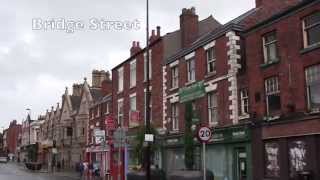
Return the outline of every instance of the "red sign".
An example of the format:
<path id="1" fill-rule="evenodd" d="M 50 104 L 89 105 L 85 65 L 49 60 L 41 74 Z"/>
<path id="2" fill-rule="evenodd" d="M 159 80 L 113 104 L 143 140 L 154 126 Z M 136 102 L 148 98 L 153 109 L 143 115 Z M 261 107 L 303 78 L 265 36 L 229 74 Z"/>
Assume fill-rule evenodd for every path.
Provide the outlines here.
<path id="1" fill-rule="evenodd" d="M 131 111 L 130 114 L 130 118 L 129 127 L 136 127 L 140 125 L 140 112 L 138 111 Z"/>
<path id="2" fill-rule="evenodd" d="M 116 124 L 113 118 L 111 117 L 113 116 L 107 116 L 105 120 L 105 122 L 107 130 L 112 130 L 116 129 Z"/>

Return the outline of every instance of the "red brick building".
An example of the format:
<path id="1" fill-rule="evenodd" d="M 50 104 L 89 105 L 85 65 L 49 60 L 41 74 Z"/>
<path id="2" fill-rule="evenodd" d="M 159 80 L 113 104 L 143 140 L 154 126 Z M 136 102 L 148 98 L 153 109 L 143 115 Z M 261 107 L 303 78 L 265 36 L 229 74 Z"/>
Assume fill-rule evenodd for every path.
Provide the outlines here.
<path id="1" fill-rule="evenodd" d="M 6 138 L 6 149 L 5 149 L 10 157 L 15 157 L 17 152 L 18 140 L 19 133 L 21 132 L 21 125 L 16 123 L 18 122 L 16 120 L 12 120 L 14 121 L 10 122 L 9 128 L 7 129 Z"/>
<path id="2" fill-rule="evenodd" d="M 255 134 L 261 137 L 262 141 L 255 145 L 256 154 L 254 158 L 257 168 L 255 179 L 261 179 L 265 178 L 287 180 L 302 179 L 299 174 L 308 174 L 313 179 L 320 179 L 320 122 L 320 5 L 320 1 L 308 0 L 310 1 L 304 1 L 293 7 L 274 16 L 247 30 L 244 34 L 246 53 L 246 70 L 248 90 L 248 96 L 250 103 L 250 113 L 257 124 L 261 124 L 261 134 Z"/>
<path id="3" fill-rule="evenodd" d="M 163 67 L 165 60 L 184 48 L 188 47 L 195 38 L 207 33 L 213 29 L 220 25 L 215 19 L 211 16 L 201 21 L 199 21 L 194 8 L 189 9 L 184 9 L 180 17 L 180 30 L 175 31 L 162 36 L 160 33 L 160 27 L 152 31 L 150 39 L 150 63 L 148 66 L 146 59 L 146 50 L 141 48 L 139 42 L 133 42 L 131 50 L 131 56 L 127 60 L 112 69 L 112 75 L 113 89 L 112 93 L 113 97 L 113 114 L 118 124 L 124 127 L 128 127 L 128 134 L 129 138 L 133 138 L 139 127 L 145 123 L 145 112 L 146 106 L 145 102 L 146 92 L 146 67 L 149 66 L 150 72 L 150 88 L 151 125 L 157 129 L 159 133 L 163 135 L 167 133 L 166 118 L 166 113 L 164 101 L 166 89 L 164 75 L 165 70 Z M 155 155 L 153 163 L 162 166 L 162 154 L 159 152 Z M 132 147 L 129 145 L 129 166 L 135 164 L 131 154 Z M 129 144 L 133 141 L 129 140 Z"/>

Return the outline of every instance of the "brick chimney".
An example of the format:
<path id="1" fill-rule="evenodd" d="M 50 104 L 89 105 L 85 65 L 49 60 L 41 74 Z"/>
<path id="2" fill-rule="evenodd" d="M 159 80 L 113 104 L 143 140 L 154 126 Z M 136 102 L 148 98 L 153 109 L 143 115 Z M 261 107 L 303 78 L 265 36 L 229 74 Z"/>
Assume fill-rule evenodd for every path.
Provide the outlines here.
<path id="1" fill-rule="evenodd" d="M 93 70 L 92 73 L 92 87 L 95 88 L 101 88 L 102 84 L 103 81 L 107 79 L 107 74 L 104 70 L 98 71 L 100 70 Z"/>
<path id="2" fill-rule="evenodd" d="M 255 0 L 256 6 L 256 7 L 260 7 L 262 4 L 263 0 Z"/>
<path id="3" fill-rule="evenodd" d="M 103 96 L 113 93 L 112 92 L 112 81 L 110 76 L 110 72 L 108 70 L 106 73 L 106 79 L 102 82 L 101 87 L 102 85 L 102 91 L 101 89 Z"/>
<path id="4" fill-rule="evenodd" d="M 130 54 L 131 56 L 139 52 L 140 50 L 141 52 L 140 43 L 139 41 L 133 41 L 132 44 L 132 46 L 130 50 Z"/>
<path id="5" fill-rule="evenodd" d="M 270 8 L 275 7 L 280 8 L 278 7 L 284 8 L 297 4 L 297 2 L 301 1 L 303 0 L 255 0 L 256 6 L 256 8 L 262 7 L 262 6 Z"/>
<path id="6" fill-rule="evenodd" d="M 184 8 L 182 11 L 182 13 L 180 16 L 180 21 L 181 39 L 181 46 L 184 48 L 190 46 L 191 43 L 195 41 L 198 36 L 198 28 L 199 18 L 194 7 L 193 7 L 189 9 Z"/>
<path id="7" fill-rule="evenodd" d="M 73 90 L 72 95 L 75 96 L 81 96 L 82 85 L 80 84 L 73 84 Z"/>
<path id="8" fill-rule="evenodd" d="M 159 39 L 161 35 L 160 34 L 160 26 L 158 26 L 157 25 L 156 30 L 152 30 L 150 38 L 150 43 L 151 43 L 158 39 L 158 37 Z"/>

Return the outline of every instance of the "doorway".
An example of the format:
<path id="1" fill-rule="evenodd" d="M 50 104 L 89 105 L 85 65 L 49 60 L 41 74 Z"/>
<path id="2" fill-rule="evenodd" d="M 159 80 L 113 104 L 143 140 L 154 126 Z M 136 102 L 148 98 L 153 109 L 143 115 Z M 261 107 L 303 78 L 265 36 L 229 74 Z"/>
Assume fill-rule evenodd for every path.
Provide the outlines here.
<path id="1" fill-rule="evenodd" d="M 236 148 L 234 152 L 235 152 L 235 180 L 248 180 L 247 173 L 247 153 L 245 149 L 246 148 Z"/>

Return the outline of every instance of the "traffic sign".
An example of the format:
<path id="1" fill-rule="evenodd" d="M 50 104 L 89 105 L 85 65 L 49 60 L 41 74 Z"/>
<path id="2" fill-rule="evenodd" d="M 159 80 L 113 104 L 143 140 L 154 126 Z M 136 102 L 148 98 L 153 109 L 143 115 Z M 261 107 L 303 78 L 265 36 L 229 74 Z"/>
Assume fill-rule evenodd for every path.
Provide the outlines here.
<path id="1" fill-rule="evenodd" d="M 212 137 L 212 133 L 210 128 L 205 126 L 201 126 L 203 127 L 200 127 L 197 134 L 198 136 L 199 141 L 203 143 L 207 143 L 211 138 Z"/>

